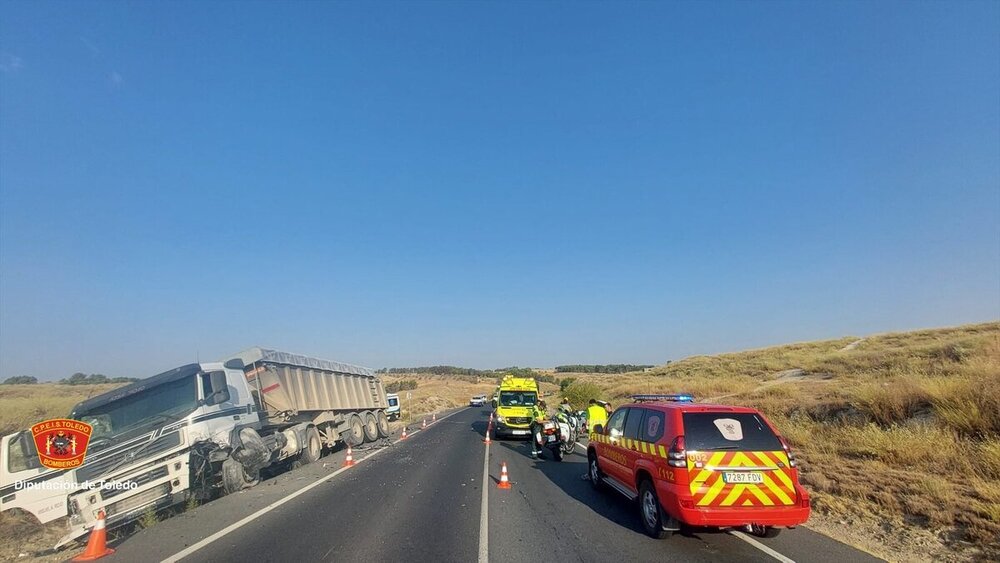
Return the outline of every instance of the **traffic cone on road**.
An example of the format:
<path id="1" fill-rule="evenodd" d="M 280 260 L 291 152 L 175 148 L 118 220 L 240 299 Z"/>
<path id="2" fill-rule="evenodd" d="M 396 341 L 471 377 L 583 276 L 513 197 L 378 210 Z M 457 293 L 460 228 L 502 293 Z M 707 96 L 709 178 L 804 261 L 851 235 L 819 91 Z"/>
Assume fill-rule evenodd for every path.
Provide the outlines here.
<path id="1" fill-rule="evenodd" d="M 502 462 L 501 474 L 499 483 L 498 484 L 498 489 L 510 489 L 511 487 L 508 476 L 506 462 Z"/>
<path id="2" fill-rule="evenodd" d="M 347 454 L 344 463 L 344 467 L 349 467 L 355 464 L 352 453 L 352 449 L 350 445 L 348 445 Z"/>
<path id="3" fill-rule="evenodd" d="M 487 429 L 486 430 L 486 434 L 484 439 L 484 443 L 488 445 L 492 442 L 490 437 L 491 431 L 491 425 L 488 425 Z"/>
<path id="4" fill-rule="evenodd" d="M 492 424 L 493 420 L 493 412 L 490 412 L 489 417 L 489 423 Z"/>
<path id="5" fill-rule="evenodd" d="M 73 562 L 92 561 L 114 553 L 114 549 L 107 547 L 106 542 L 106 533 L 105 514 L 104 510 L 100 510 L 98 514 L 98 519 L 89 537 L 87 546 L 84 552 L 72 559 Z"/>
<path id="6" fill-rule="evenodd" d="M 403 440 L 407 439 L 406 427 L 404 426 L 402 430 L 402 433 L 400 439 Z"/>
<path id="7" fill-rule="evenodd" d="M 432 423 L 435 422 L 436 422 L 436 413 L 432 413 Z"/>
<path id="8" fill-rule="evenodd" d="M 422 421 L 422 428 L 426 428 L 427 426 L 427 422 L 425 417 Z"/>

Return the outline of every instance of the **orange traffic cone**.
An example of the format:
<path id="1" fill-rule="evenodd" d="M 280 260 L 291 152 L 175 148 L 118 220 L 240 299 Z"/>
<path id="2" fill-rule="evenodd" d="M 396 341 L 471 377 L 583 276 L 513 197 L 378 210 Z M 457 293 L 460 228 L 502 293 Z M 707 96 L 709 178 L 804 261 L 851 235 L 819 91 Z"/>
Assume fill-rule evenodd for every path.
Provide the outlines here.
<path id="1" fill-rule="evenodd" d="M 348 445 L 347 454 L 344 463 L 344 467 L 349 467 L 355 464 L 352 453 L 352 449 L 350 445 Z"/>
<path id="2" fill-rule="evenodd" d="M 98 512 L 98 519 L 89 537 L 87 546 L 84 552 L 72 559 L 73 562 L 88 561 L 92 561 L 114 553 L 114 549 L 107 547 L 106 541 L 105 513 L 103 509 Z"/>
<path id="3" fill-rule="evenodd" d="M 426 419 L 425 417 L 422 421 L 422 428 L 426 428 L 427 424 Z"/>
<path id="4" fill-rule="evenodd" d="M 508 478 L 507 467 L 505 462 L 502 462 L 501 475 L 500 480 L 498 484 L 498 489 L 510 489 L 511 485 Z"/>
<path id="5" fill-rule="evenodd" d="M 400 439 L 403 440 L 407 439 L 406 427 L 404 425 Z"/>
<path id="6" fill-rule="evenodd" d="M 491 428 L 488 426 L 484 440 L 484 443 L 488 445 L 491 443 L 490 432 L 491 434 Z"/>
<path id="7" fill-rule="evenodd" d="M 493 421 L 493 412 L 490 412 L 489 417 L 489 422 L 492 423 Z"/>
<path id="8" fill-rule="evenodd" d="M 436 413 L 432 413 L 432 423 L 435 422 L 436 422 Z"/>

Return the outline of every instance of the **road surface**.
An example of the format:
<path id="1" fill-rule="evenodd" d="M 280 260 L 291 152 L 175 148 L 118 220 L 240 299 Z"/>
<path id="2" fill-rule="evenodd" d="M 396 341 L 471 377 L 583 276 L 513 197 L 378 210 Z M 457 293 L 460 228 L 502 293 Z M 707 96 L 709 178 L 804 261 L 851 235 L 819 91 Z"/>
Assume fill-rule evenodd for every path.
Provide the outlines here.
<path id="1" fill-rule="evenodd" d="M 804 528 L 785 530 L 779 537 L 766 540 L 716 531 L 698 531 L 657 541 L 643 534 L 634 505 L 613 491 L 596 491 L 581 477 L 587 470 L 583 448 L 560 462 L 530 459 L 527 442 L 494 442 L 488 449 L 482 442 L 489 408 L 461 409 L 400 441 L 353 451 L 357 465 L 342 470 L 344 452 L 334 452 L 315 463 L 267 480 L 252 489 L 225 497 L 154 525 L 115 546 L 118 551 L 106 561 L 334 561 L 573 561 L 762 561 L 836 562 L 878 560 L 851 547 Z M 512 489 L 500 490 L 496 486 L 504 460 L 508 466 Z"/>

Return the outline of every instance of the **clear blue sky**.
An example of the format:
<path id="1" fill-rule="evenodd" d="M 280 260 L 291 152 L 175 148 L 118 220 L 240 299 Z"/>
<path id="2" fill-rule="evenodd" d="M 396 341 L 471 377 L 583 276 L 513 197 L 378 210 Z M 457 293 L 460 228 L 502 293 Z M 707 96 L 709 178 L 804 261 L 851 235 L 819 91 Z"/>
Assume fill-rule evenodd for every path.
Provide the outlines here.
<path id="1" fill-rule="evenodd" d="M 440 364 L 486 367 L 626 362 L 645 363 L 793 341 L 1000 319 L 1000 4 L 995 2 L 491 3 L 182 3 L 4 2 L 0 8 L 0 376 L 64 377 L 76 371 L 142 376 L 197 359 L 211 359 L 257 344 L 377 367 Z"/>

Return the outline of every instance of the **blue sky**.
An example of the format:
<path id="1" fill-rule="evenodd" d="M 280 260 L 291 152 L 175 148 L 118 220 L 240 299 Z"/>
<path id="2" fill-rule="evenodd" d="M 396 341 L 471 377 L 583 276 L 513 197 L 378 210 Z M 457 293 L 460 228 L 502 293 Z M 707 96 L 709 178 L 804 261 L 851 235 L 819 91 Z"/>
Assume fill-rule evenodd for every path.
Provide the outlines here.
<path id="1" fill-rule="evenodd" d="M 645 363 L 786 342 L 1000 319 L 1000 4 L 988 2 L 546 3 L 5 3 L 0 8 L 0 376 L 64 377 L 76 371 L 139 376 L 258 344 L 377 367 L 440 364 L 486 367 L 626 362 Z"/>

